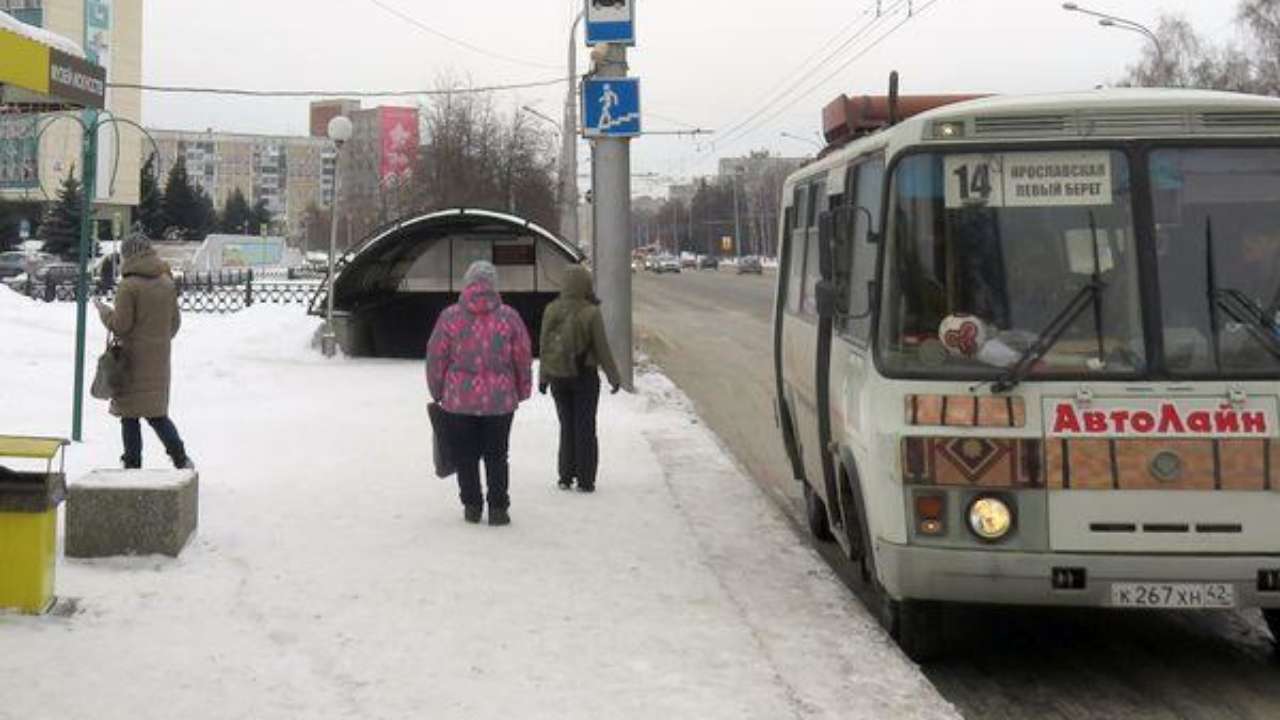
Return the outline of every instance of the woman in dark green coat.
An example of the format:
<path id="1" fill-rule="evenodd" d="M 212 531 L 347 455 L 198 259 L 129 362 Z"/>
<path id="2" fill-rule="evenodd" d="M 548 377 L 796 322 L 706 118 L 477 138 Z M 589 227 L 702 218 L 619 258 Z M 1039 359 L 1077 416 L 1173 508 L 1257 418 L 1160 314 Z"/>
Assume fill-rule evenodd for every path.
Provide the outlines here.
<path id="1" fill-rule="evenodd" d="M 567 270 L 561 295 L 545 309 L 542 320 L 540 340 L 539 391 L 544 394 L 550 390 L 556 404 L 560 425 L 560 438 L 558 459 L 559 487 L 568 491 L 576 483 L 581 492 L 594 492 L 598 465 L 598 444 L 596 418 L 600 392 L 599 370 L 603 370 L 614 394 L 621 388 L 620 375 L 607 341 L 602 316 L 592 289 L 592 277 L 585 267 L 574 265 Z"/>

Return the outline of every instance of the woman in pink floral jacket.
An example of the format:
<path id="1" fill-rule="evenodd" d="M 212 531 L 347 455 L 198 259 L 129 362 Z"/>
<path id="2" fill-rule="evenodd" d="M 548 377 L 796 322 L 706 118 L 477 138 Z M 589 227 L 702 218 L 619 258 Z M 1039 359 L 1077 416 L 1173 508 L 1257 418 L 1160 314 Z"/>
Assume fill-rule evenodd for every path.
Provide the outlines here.
<path id="1" fill-rule="evenodd" d="M 442 312 L 429 339 L 427 349 L 427 377 L 430 393 L 448 415 L 448 433 L 458 470 L 458 479 L 465 520 L 474 524 L 481 520 L 485 497 L 480 490 L 479 461 L 484 458 L 490 525 L 509 525 L 508 462 L 509 438 L 515 411 L 520 402 L 529 398 L 532 390 L 531 343 L 527 329 L 517 312 L 503 303 L 497 289 L 497 269 L 487 261 L 474 262 L 464 276 L 464 288 L 459 301 Z"/>

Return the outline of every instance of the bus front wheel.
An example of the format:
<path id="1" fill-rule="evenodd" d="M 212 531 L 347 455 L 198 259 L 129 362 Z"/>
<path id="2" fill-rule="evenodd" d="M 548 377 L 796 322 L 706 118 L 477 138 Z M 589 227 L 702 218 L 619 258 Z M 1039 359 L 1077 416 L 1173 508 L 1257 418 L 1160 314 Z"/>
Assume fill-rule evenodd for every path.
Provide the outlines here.
<path id="1" fill-rule="evenodd" d="M 814 538 L 820 541 L 829 542 L 834 539 L 830 527 L 826 505 L 813 489 L 806 480 L 804 484 L 804 497 L 808 529 Z"/>
<path id="2" fill-rule="evenodd" d="M 1263 616 L 1272 636 L 1273 642 L 1280 651 L 1280 609 L 1272 608 L 1262 610 Z"/>
<path id="3" fill-rule="evenodd" d="M 878 613 L 881 624 L 908 657 L 916 663 L 923 663 L 938 659 L 943 655 L 943 609 L 940 603 L 916 600 L 894 600 L 876 579 L 874 583 L 879 604 Z"/>

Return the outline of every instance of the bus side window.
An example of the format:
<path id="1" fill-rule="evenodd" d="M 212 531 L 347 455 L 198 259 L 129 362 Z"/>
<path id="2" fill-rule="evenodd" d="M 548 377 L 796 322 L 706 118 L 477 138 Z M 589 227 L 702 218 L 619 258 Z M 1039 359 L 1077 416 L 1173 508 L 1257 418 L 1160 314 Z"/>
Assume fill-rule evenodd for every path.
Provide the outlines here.
<path id="1" fill-rule="evenodd" d="M 798 229 L 804 227 L 805 223 L 807 194 L 806 196 L 807 187 L 802 185 L 797 185 L 794 191 L 793 202 L 794 224 L 792 229 Z"/>
<path id="2" fill-rule="evenodd" d="M 865 208 L 871 216 L 859 210 L 856 214 L 856 222 L 853 241 L 853 264 L 850 283 L 847 289 L 849 296 L 847 302 L 849 317 L 845 318 L 844 331 L 848 336 L 863 343 L 869 342 L 871 325 L 869 285 L 875 279 L 878 244 L 869 241 L 872 233 L 877 234 L 881 232 L 880 214 L 882 203 L 885 166 L 883 158 L 875 158 L 856 166 L 855 191 L 853 195 L 855 207 Z"/>
<path id="3" fill-rule="evenodd" d="M 816 287 L 820 277 L 819 254 L 820 247 L 817 230 L 817 214 L 826 202 L 826 193 L 825 182 L 819 180 L 810 187 L 808 210 L 808 227 L 806 232 L 807 240 L 803 281 L 803 295 L 801 299 L 801 314 L 810 317 L 817 317 Z"/>
<path id="4" fill-rule="evenodd" d="M 792 231 L 786 242 L 787 260 L 787 270 L 786 311 L 795 314 L 800 313 L 802 283 L 803 285 L 806 238 L 805 230 L 801 229 Z M 796 212 L 797 217 L 802 216 L 801 212 Z"/>

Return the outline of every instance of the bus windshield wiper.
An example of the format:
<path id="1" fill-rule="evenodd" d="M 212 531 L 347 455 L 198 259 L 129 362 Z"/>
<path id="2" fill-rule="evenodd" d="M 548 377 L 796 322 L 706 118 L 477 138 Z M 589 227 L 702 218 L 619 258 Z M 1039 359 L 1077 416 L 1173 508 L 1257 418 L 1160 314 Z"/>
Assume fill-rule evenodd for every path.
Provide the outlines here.
<path id="1" fill-rule="evenodd" d="M 1105 357 L 1105 344 L 1103 332 L 1102 295 L 1107 285 L 1101 278 L 1101 263 L 1098 242 L 1098 233 L 1095 216 L 1091 209 L 1089 216 L 1093 261 L 1093 271 L 1091 281 L 1077 293 L 1051 322 L 1039 334 L 1032 344 L 1006 372 L 992 386 L 992 393 L 1004 393 L 1014 388 L 1029 374 L 1034 364 L 1044 357 L 1084 311 L 1091 306 L 1094 308 L 1099 358 Z"/>
<path id="2" fill-rule="evenodd" d="M 1036 362 L 1042 359 L 1087 308 L 1100 304 L 1102 293 L 1106 286 L 1101 280 L 1096 278 L 1078 292 L 1055 318 L 1046 327 L 1037 337 L 1034 343 L 1021 355 L 1016 363 L 992 385 L 992 393 L 1003 393 L 1012 389 L 1025 379 Z"/>
<path id="3" fill-rule="evenodd" d="M 1280 337 L 1277 337 L 1274 316 L 1268 317 L 1268 312 L 1242 291 L 1232 288 L 1220 288 L 1217 282 L 1215 265 L 1214 238 L 1211 217 L 1206 222 L 1206 262 L 1208 291 L 1210 302 L 1210 316 L 1216 365 L 1221 368 L 1221 352 L 1219 310 L 1245 327 L 1253 338 L 1276 358 L 1280 360 Z"/>

